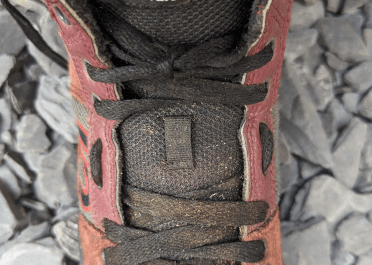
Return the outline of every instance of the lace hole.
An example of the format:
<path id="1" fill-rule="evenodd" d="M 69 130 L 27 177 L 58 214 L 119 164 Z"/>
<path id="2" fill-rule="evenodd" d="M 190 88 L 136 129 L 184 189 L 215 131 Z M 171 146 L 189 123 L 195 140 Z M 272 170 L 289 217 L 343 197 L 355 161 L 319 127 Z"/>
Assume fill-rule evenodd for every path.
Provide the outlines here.
<path id="1" fill-rule="evenodd" d="M 53 7 L 57 15 L 63 23 L 67 25 L 71 25 L 69 20 L 68 20 L 66 16 L 57 6 L 53 5 Z"/>

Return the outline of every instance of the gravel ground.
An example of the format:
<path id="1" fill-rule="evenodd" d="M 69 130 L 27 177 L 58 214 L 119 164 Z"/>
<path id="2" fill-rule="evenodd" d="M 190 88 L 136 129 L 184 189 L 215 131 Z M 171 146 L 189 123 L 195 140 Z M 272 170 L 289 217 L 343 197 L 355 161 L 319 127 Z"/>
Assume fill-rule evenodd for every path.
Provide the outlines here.
<path id="1" fill-rule="evenodd" d="M 281 184 L 281 212 L 283 257 L 285 265 L 372 265 L 372 43 L 372 0 L 296 0 L 292 10 L 292 19 L 283 68 L 281 88 L 279 100 L 280 116 L 279 152 Z M 78 130 L 75 124 L 68 88 L 69 81 L 68 73 L 38 51 L 25 37 L 10 15 L 0 6 L 0 143 L 0 265 L 46 265 L 78 264 L 80 254 L 77 227 L 77 200 L 75 184 L 75 148 Z M 12 0 L 38 30 L 52 48 L 67 58 L 67 54 L 57 33 L 57 27 L 39 0 Z"/>

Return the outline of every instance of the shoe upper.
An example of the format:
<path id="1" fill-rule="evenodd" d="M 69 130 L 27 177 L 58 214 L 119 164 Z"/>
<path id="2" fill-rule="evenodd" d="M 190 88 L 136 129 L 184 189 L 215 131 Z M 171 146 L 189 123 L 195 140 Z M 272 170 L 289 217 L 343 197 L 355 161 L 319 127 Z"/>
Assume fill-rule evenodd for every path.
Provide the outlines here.
<path id="1" fill-rule="evenodd" d="M 238 82 L 230 78 L 231 89 L 235 86 L 238 96 L 236 101 L 244 103 L 238 106 L 229 104 L 229 99 L 219 98 L 209 91 L 197 95 L 208 101 L 197 102 L 197 97 L 189 98 L 176 89 L 172 90 L 175 82 L 186 88 L 200 83 L 183 81 L 186 75 L 179 80 L 157 79 L 157 73 L 146 77 L 147 81 L 124 79 L 137 94 L 129 98 L 120 82 L 104 82 L 104 73 L 119 67 L 110 58 L 107 42 L 88 6 L 88 2 L 73 0 L 46 0 L 50 13 L 60 27 L 60 32 L 70 56 L 71 93 L 79 131 L 78 164 L 78 186 L 81 209 L 80 228 L 85 264 L 103 264 L 104 260 L 114 265 L 108 257 L 101 258 L 106 249 L 111 248 L 111 254 L 128 251 L 128 244 L 118 249 L 113 246 L 121 246 L 121 241 L 116 238 L 117 234 L 125 234 L 130 237 L 142 230 L 161 233 L 167 239 L 167 232 L 177 227 L 182 239 L 183 230 L 194 224 L 211 225 L 205 216 L 218 216 L 217 212 L 198 212 L 192 220 L 197 200 L 215 201 L 213 205 L 223 205 L 217 201 L 249 202 L 246 216 L 231 204 L 231 210 L 222 207 L 225 211 L 215 224 L 235 216 L 256 219 L 250 223 L 232 223 L 240 230 L 232 229 L 221 234 L 230 237 L 235 237 L 247 242 L 264 242 L 264 255 L 251 264 L 281 264 L 280 231 L 278 215 L 278 183 L 275 173 L 273 138 L 276 128 L 275 104 L 278 93 L 282 62 L 284 55 L 286 36 L 288 30 L 292 0 L 255 0 L 252 5 L 247 30 L 244 34 L 245 59 L 261 53 L 271 44 L 273 48 L 272 57 L 260 67 L 239 76 Z M 266 84 L 267 90 L 263 98 L 251 104 L 245 103 L 250 94 L 241 90 L 242 83 L 252 90 L 255 85 Z M 168 205 L 182 205 L 178 211 L 191 217 L 172 215 L 173 208 Z M 172 252 L 164 257 L 189 258 Z M 202 234 L 195 237 L 205 238 L 209 235 L 217 236 L 217 232 Z M 140 230 L 128 233 L 123 227 L 129 226 Z M 127 68 L 114 77 L 119 78 L 129 73 Z M 139 65 L 149 73 L 151 64 Z M 253 218 L 255 209 L 265 216 Z M 147 204 L 137 201 L 136 198 L 147 198 Z M 161 217 L 152 215 L 153 211 L 163 212 Z M 196 264 L 207 264 L 205 260 L 195 260 Z M 165 90 L 158 89 L 159 82 L 164 84 Z M 251 245 L 252 249 L 259 249 L 261 245 Z M 188 63 L 196 64 L 189 55 Z M 175 92 L 167 97 L 166 90 Z M 180 98 L 188 102 L 179 104 Z M 127 105 L 130 100 L 137 103 Z M 200 246 L 190 244 L 189 248 Z M 130 72 L 130 78 L 136 75 Z"/>

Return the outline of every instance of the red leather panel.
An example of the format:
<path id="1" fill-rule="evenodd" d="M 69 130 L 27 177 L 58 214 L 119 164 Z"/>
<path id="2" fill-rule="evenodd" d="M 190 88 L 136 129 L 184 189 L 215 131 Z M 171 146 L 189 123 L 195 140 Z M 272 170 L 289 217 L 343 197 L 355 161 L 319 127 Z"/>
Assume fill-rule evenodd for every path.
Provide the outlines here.
<path id="1" fill-rule="evenodd" d="M 79 223 L 79 229 L 80 237 L 83 253 L 83 259 L 85 265 L 104 265 L 102 257 L 102 252 L 104 248 L 116 246 L 110 240 L 106 239 L 104 234 L 99 230 L 92 225 L 80 214 Z"/>
<path id="2" fill-rule="evenodd" d="M 248 201 L 258 201 L 262 200 L 268 202 L 270 207 L 268 217 L 275 214 L 275 218 L 271 221 L 267 227 L 251 226 L 247 228 L 247 232 L 248 236 L 244 238 L 245 242 L 256 238 L 255 234 L 258 234 L 267 240 L 267 253 L 271 253 L 265 260 L 257 264 L 264 264 L 277 265 L 282 264 L 280 242 L 280 228 L 276 200 L 274 158 L 268 169 L 268 174 L 264 176 L 262 170 L 262 147 L 259 132 L 259 123 L 264 122 L 274 132 L 273 118 L 271 111 L 277 99 L 281 75 L 281 71 L 290 19 L 290 13 L 293 0 L 273 0 L 271 6 L 266 15 L 266 26 L 262 37 L 256 45 L 250 50 L 249 55 L 252 55 L 262 50 L 269 42 L 273 40 L 275 44 L 274 56 L 271 62 L 259 69 L 248 73 L 245 84 L 259 84 L 265 82 L 269 82 L 269 90 L 266 98 L 263 102 L 247 107 L 247 112 L 246 121 L 244 129 L 244 136 L 246 141 L 249 160 L 250 185 Z M 262 15 L 265 13 L 261 12 L 257 15 Z"/>
<path id="3" fill-rule="evenodd" d="M 266 27 L 262 37 L 255 47 L 250 51 L 249 56 L 261 51 L 272 39 L 275 43 L 275 48 L 273 60 L 263 67 L 247 74 L 246 84 L 257 84 L 269 81 L 269 90 L 266 99 L 260 103 L 248 106 L 244 134 L 246 140 L 250 166 L 250 188 L 248 201 L 252 201 L 263 200 L 269 203 L 270 209 L 268 216 L 273 215 L 276 209 L 276 201 L 274 158 L 268 169 L 268 174 L 264 176 L 262 170 L 262 149 L 259 132 L 259 124 L 262 122 L 266 123 L 271 130 L 274 131 L 273 119 L 271 111 L 277 99 L 281 74 L 281 70 L 290 18 L 291 5 L 294 0 L 273 0 L 272 4 L 267 13 L 266 20 Z M 256 229 L 255 227 L 251 227 L 248 232 Z"/>
<path id="4" fill-rule="evenodd" d="M 265 256 L 263 260 L 257 263 L 241 263 L 244 265 L 283 265 L 282 259 L 281 248 L 281 235 L 280 230 L 279 211 L 277 211 L 273 218 L 265 225 L 260 229 L 251 233 L 248 237 L 244 238 L 244 241 L 264 240 L 266 243 L 266 251 Z"/>
<path id="5" fill-rule="evenodd" d="M 105 217 L 121 225 L 121 220 L 116 205 L 116 167 L 115 160 L 116 152 L 114 144 L 112 140 L 112 130 L 116 122 L 106 120 L 95 113 L 93 106 L 93 93 L 97 95 L 100 99 L 116 100 L 114 85 L 95 82 L 89 78 L 84 66 L 84 60 L 96 67 L 107 69 L 107 67 L 97 58 L 92 40 L 86 31 L 70 13 L 68 9 L 57 0 L 47 0 L 48 9 L 59 26 L 61 36 L 63 39 L 77 74 L 79 78 L 80 84 L 83 89 L 82 93 L 85 99 L 85 105 L 90 109 L 90 115 L 88 119 L 89 126 L 88 147 L 88 152 L 97 139 L 101 138 L 103 145 L 102 158 L 103 186 L 100 191 L 91 178 L 90 172 L 88 182 L 91 207 L 91 212 L 94 225 L 102 229 L 101 221 Z M 67 17 L 71 25 L 64 24 L 55 13 L 53 5 L 56 5 Z"/>

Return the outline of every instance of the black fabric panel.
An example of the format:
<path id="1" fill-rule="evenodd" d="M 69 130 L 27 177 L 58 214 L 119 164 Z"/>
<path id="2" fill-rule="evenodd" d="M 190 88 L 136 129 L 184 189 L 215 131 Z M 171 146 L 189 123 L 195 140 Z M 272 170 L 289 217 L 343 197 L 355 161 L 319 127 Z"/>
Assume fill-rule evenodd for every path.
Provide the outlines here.
<path id="1" fill-rule="evenodd" d="M 273 134 L 268 126 L 264 123 L 260 123 L 259 128 L 260 137 L 262 146 L 262 169 L 265 176 L 267 174 L 267 170 L 271 163 L 273 155 L 274 149 L 274 143 Z"/>
<path id="2" fill-rule="evenodd" d="M 121 27 L 117 20 L 123 19 L 139 30 L 150 36 L 158 41 L 172 45 L 179 44 L 184 44 L 199 43 L 213 38 L 217 38 L 239 30 L 248 22 L 252 0 L 194 0 L 187 3 L 168 8 L 163 7 L 155 8 L 149 8 L 130 6 L 123 4 L 129 1 L 133 3 L 138 1 L 126 0 L 123 2 L 117 0 L 113 1 L 107 0 L 99 0 L 98 2 L 106 2 L 102 11 L 105 9 L 113 11 L 115 19 L 107 12 L 101 12 L 101 16 L 97 17 L 107 30 L 111 37 L 121 43 Z M 143 0 L 138 3 L 145 2 Z"/>
<path id="3" fill-rule="evenodd" d="M 242 170 L 242 158 L 238 136 L 238 132 L 243 115 L 243 109 L 239 107 L 194 103 L 196 104 L 179 104 L 172 107 L 163 107 L 156 110 L 136 114 L 124 121 L 120 128 L 120 137 L 122 141 L 124 162 L 124 181 L 131 185 L 153 192 L 159 192 L 163 194 L 174 195 L 184 192 L 205 188 L 240 174 Z M 187 169 L 171 170 L 167 169 L 164 118 L 171 116 L 193 116 L 191 129 L 194 169 Z"/>
<path id="4" fill-rule="evenodd" d="M 103 145 L 102 147 L 102 141 L 100 138 L 95 142 L 90 151 L 90 160 L 91 174 L 94 181 L 96 185 L 100 188 L 102 188 L 103 183 L 102 176 L 102 157 L 101 159 Z"/>

